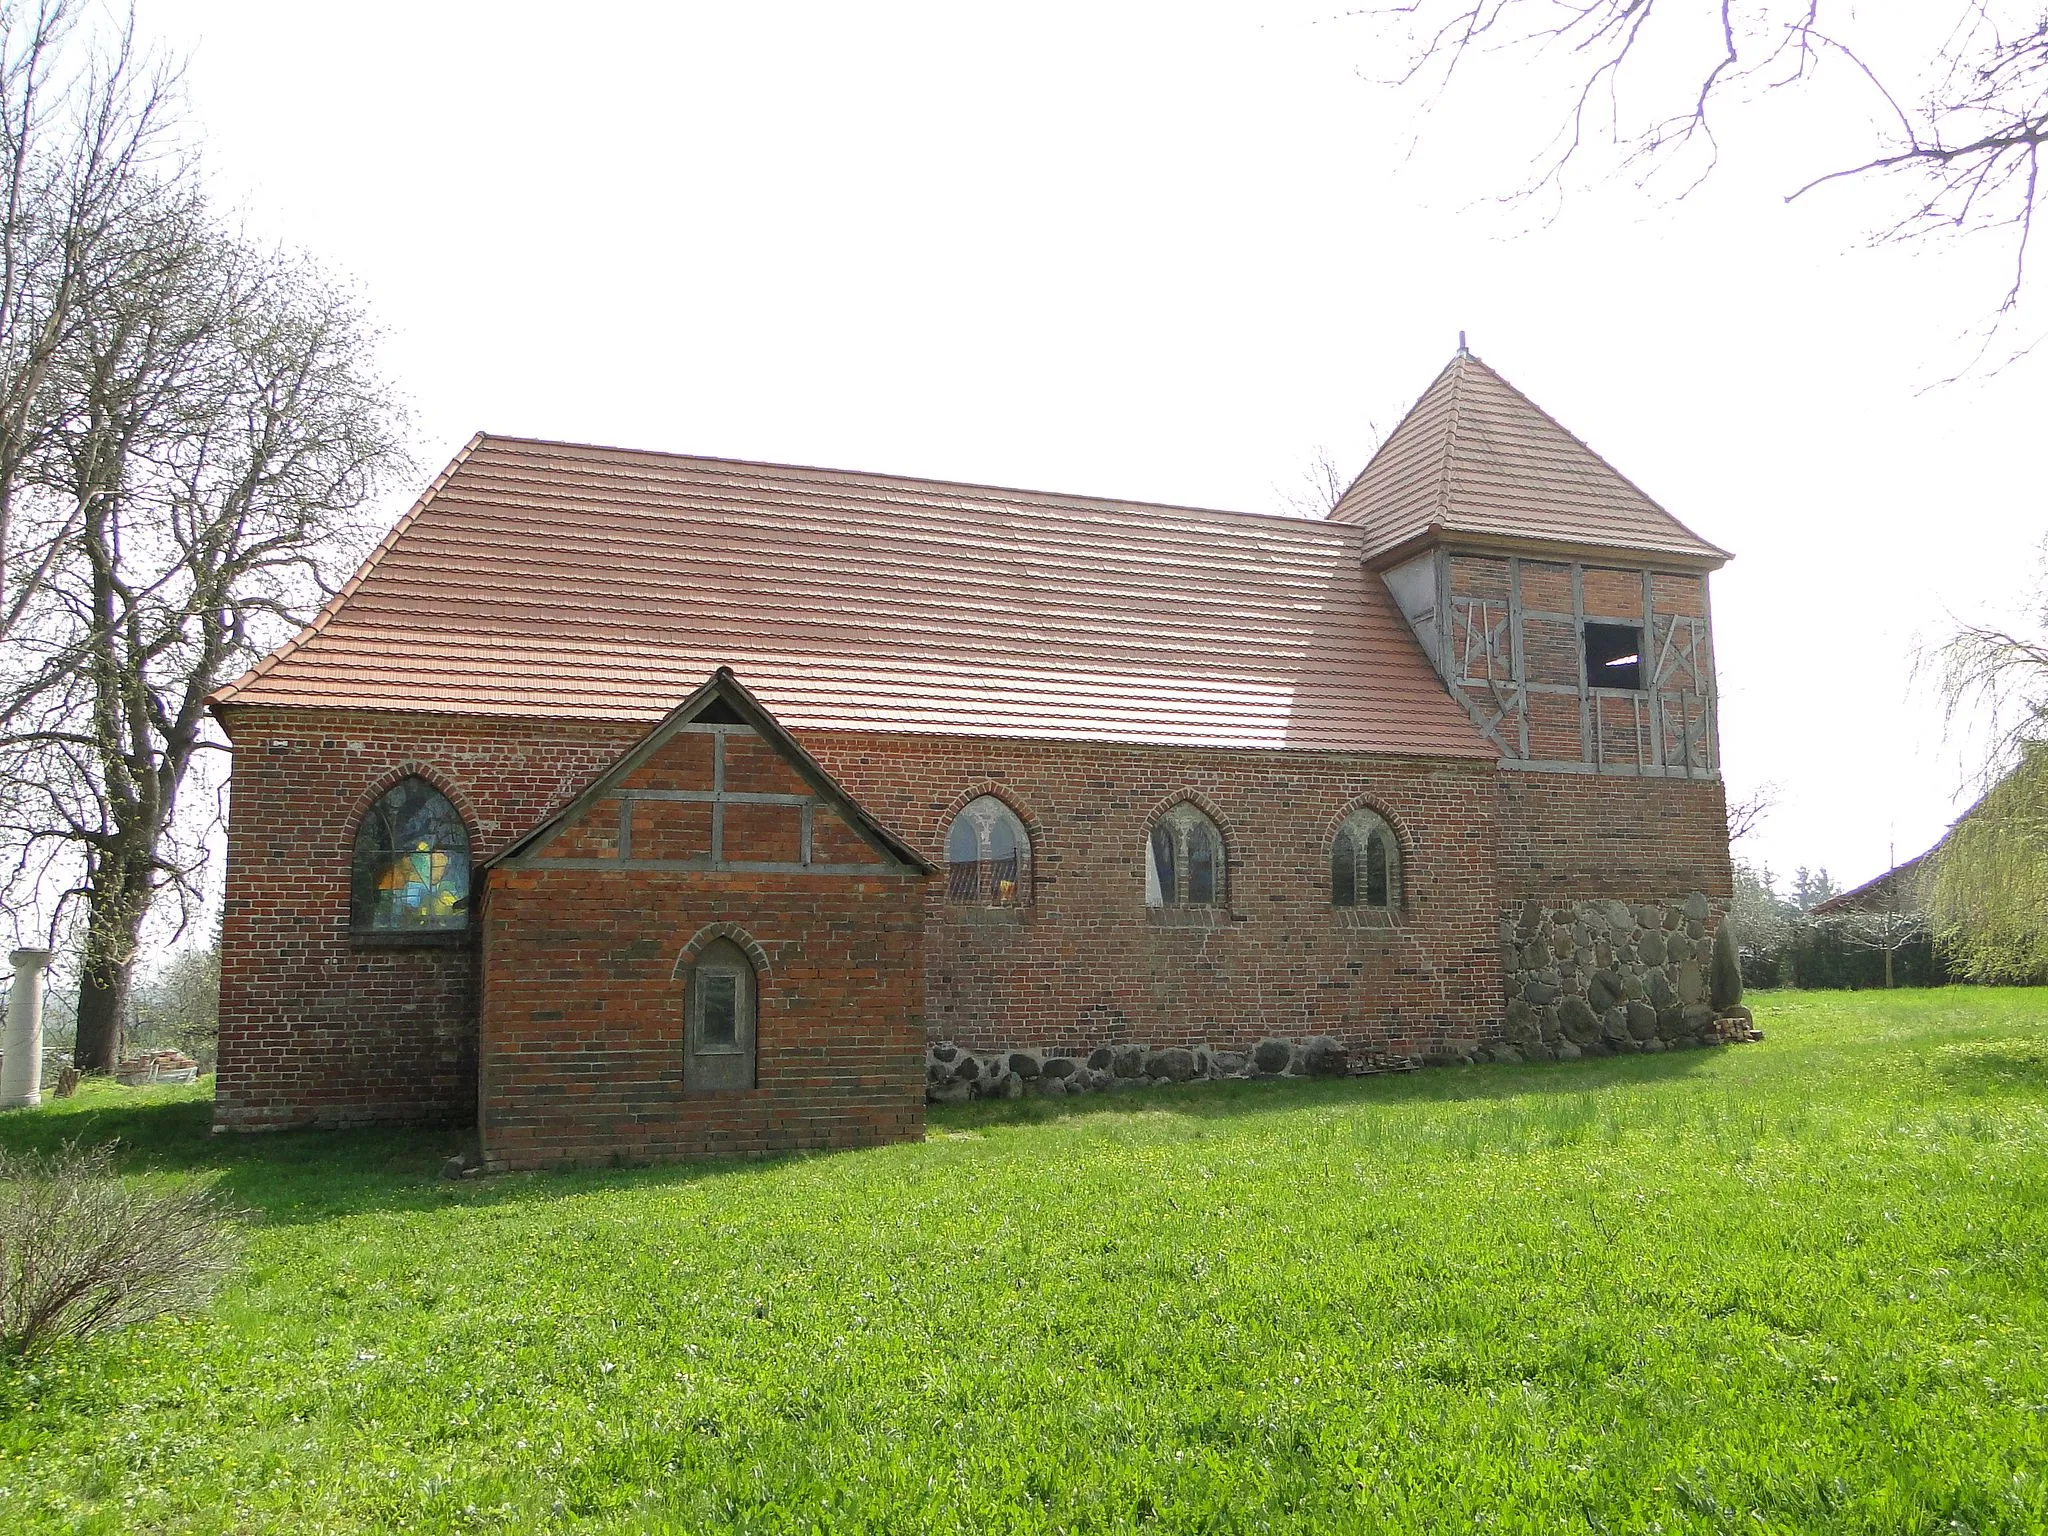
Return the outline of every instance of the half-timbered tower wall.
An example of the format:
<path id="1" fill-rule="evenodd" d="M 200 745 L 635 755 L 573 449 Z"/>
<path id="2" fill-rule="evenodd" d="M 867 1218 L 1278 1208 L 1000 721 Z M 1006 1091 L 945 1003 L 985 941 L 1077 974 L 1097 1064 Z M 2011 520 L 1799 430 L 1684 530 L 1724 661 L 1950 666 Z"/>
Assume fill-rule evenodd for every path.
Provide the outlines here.
<path id="1" fill-rule="evenodd" d="M 1386 583 L 1444 681 L 1500 755 L 1500 892 L 1511 908 L 1531 898 L 1665 900 L 1700 890 L 1717 903 L 1730 894 L 1707 576 L 1619 558 L 1538 558 L 1507 553 L 1437 547 L 1386 572 Z"/>
<path id="2" fill-rule="evenodd" d="M 1386 582 L 1440 674 L 1506 763 L 1540 771 L 1633 777 L 1714 778 L 1719 766 L 1710 617 L 1705 575 L 1609 560 L 1595 562 L 1437 549 L 1418 556 L 1386 573 Z M 1607 678 L 1588 662 L 1588 632 L 1622 641 L 1633 630 L 1638 662 Z"/>

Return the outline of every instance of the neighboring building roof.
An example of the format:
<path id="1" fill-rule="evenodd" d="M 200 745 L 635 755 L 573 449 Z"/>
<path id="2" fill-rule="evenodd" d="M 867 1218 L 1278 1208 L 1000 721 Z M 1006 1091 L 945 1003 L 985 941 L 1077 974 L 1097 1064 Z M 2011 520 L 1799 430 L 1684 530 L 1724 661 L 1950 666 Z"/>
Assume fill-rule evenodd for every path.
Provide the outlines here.
<path id="1" fill-rule="evenodd" d="M 588 720 L 657 721 L 717 666 L 731 665 L 791 729 L 845 729 L 1490 758 L 1496 755 L 1442 686 L 1378 579 L 1362 567 L 1360 531 L 1345 524 L 478 435 L 309 628 L 215 697 L 216 704 L 324 707 Z"/>
<path id="2" fill-rule="evenodd" d="M 1817 903 L 1810 909 L 1811 915 L 1822 916 L 1885 911 L 1916 914 L 1926 910 L 1926 892 L 1918 877 L 1923 866 L 1942 845 L 1938 842 L 1935 847 L 1912 859 L 1905 861 L 1862 885 Z"/>
<path id="3" fill-rule="evenodd" d="M 1396 428 L 1331 512 L 1332 520 L 1357 525 L 1365 533 L 1367 558 L 1381 565 L 1438 537 L 1510 542 L 1566 550 L 1612 549 L 1712 567 L 1727 561 L 1728 553 L 1701 539 L 1478 358 L 1462 348 Z"/>
<path id="4" fill-rule="evenodd" d="M 602 798 L 664 745 L 681 727 L 698 720 L 716 705 L 726 705 L 734 718 L 764 739 L 817 795 L 839 813 L 853 831 L 885 857 L 919 874 L 930 874 L 933 865 L 874 818 L 789 733 L 727 667 L 720 667 L 641 739 L 625 751 L 578 794 L 487 860 L 486 869 L 514 862 L 546 840 L 550 833 Z"/>

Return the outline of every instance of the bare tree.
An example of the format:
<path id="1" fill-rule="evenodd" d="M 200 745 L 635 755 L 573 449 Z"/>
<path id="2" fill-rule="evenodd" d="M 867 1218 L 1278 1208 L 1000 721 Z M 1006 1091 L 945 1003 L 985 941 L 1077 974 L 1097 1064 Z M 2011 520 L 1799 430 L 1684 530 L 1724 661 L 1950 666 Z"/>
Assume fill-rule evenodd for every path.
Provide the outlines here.
<path id="1" fill-rule="evenodd" d="M 1857 897 L 1854 905 L 1825 919 L 1830 928 L 1845 946 L 1881 954 L 1885 988 L 1895 988 L 1895 956 L 1902 950 L 1925 941 L 1931 932 L 1922 895 L 1923 867 L 1900 872 L 1894 847 L 1888 852 L 1890 872 L 1869 895 Z"/>
<path id="2" fill-rule="evenodd" d="M 84 904 L 76 1057 L 84 1070 L 112 1065 L 142 919 L 161 888 L 188 890 L 201 860 L 204 819 L 181 818 L 181 795 L 198 755 L 216 745 L 205 699 L 274 637 L 304 621 L 353 546 L 358 513 L 402 455 L 389 394 L 364 364 L 372 340 L 357 304 L 295 259 L 254 249 L 214 227 L 201 206 L 181 205 L 136 234 L 133 282 L 88 305 L 60 385 L 72 407 L 55 438 L 63 494 L 84 510 L 49 572 L 24 651 L 35 663 L 17 687 L 5 737 L 20 814 L 0 834 L 20 850 L 18 869 L 38 880 L 74 871 L 60 898 Z"/>
<path id="3" fill-rule="evenodd" d="M 33 483 L 55 419 L 50 372 L 75 335 L 82 304 L 107 273 L 106 246 L 148 204 L 188 176 L 174 148 L 176 70 L 136 50 L 132 11 L 115 33 L 79 42 L 75 0 L 43 0 L 31 6 L 0 0 L 0 303 L 0 641 L 19 626 L 83 510 L 75 502 L 33 495 Z"/>
<path id="4" fill-rule="evenodd" d="M 2016 306 L 2025 283 L 2032 229 L 2045 194 L 2039 161 L 2048 137 L 2048 8 L 2035 0 L 1936 0 L 1945 27 L 1934 57 L 1909 79 L 1895 79 L 1872 63 L 1879 27 L 1898 27 L 1900 16 L 1884 6 L 1859 11 L 1846 0 L 1402 0 L 1365 10 L 1389 34 L 1402 60 L 1387 83 L 1423 87 L 1437 100 L 1481 54 L 1504 53 L 1525 64 L 1557 66 L 1566 85 L 1560 117 L 1535 132 L 1535 171 L 1526 191 L 1555 186 L 1593 140 L 1611 140 L 1641 177 L 1672 164 L 1686 166 L 1685 191 L 1713 169 L 1723 115 L 1766 94 L 1844 80 L 1865 93 L 1869 153 L 1836 165 L 1789 191 L 1788 201 L 1831 182 L 1878 179 L 1901 187 L 1896 214 L 1872 233 L 1881 240 L 1945 231 L 2002 236 L 2010 243 L 2010 280 L 1997 309 L 2002 316 Z"/>
<path id="5" fill-rule="evenodd" d="M 1833 920 L 1833 926 L 1843 942 L 1851 947 L 1881 953 L 1883 962 L 1884 986 L 1888 989 L 1895 987 L 1895 957 L 1900 951 L 1927 940 L 1930 925 L 1923 914 L 1899 910 L 1893 902 L 1881 910 L 1847 913 Z"/>
<path id="6" fill-rule="evenodd" d="M 1354 477 L 1341 469 L 1333 453 L 1325 446 L 1319 446 L 1291 485 L 1275 485 L 1274 491 L 1282 509 L 1291 515 L 1314 519 L 1326 517 L 1349 487 Z"/>
<path id="7" fill-rule="evenodd" d="M 223 745 L 204 708 L 208 695 L 273 641 L 305 621 L 359 544 L 358 516 L 389 472 L 403 466 L 399 415 L 370 364 L 375 339 L 357 300 L 299 257 L 254 246 L 219 221 L 183 166 L 138 169 L 72 282 L 59 339 L 40 365 L 34 446 L 20 461 L 15 496 L 42 538 L 13 601 L 17 618 L 0 666 L 0 834 L 12 895 L 39 910 L 51 936 L 79 932 L 76 1062 L 87 1071 L 114 1065 L 142 922 L 160 892 L 193 895 L 214 807 L 187 803 L 202 755 Z"/>
<path id="8" fill-rule="evenodd" d="M 1749 796 L 1728 802 L 1725 809 L 1728 842 L 1731 847 L 1754 835 L 1768 815 L 1776 808 L 1780 796 L 1779 786 L 1773 781 L 1758 786 Z"/>

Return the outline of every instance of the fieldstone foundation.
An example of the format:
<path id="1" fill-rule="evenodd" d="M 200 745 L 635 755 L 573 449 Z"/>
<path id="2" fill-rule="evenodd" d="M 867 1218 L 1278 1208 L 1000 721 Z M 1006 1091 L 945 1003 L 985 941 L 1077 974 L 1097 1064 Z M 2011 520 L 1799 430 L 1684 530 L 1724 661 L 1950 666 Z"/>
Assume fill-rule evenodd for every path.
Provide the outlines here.
<path id="1" fill-rule="evenodd" d="M 1353 1062 L 1340 1042 L 1328 1036 L 1264 1039 L 1249 1050 L 1127 1044 L 1101 1047 L 1082 1056 L 1027 1049 L 970 1050 L 948 1040 L 927 1044 L 926 1089 L 929 1103 L 954 1103 L 972 1098 L 1042 1096 L 1121 1091 L 1202 1080 L 1325 1077 L 1400 1067 L 1544 1060 L 1727 1044 L 1758 1039 L 1749 1010 L 1737 1004 L 1717 1012 L 1710 1001 L 1709 965 L 1717 914 L 1703 893 L 1672 902 L 1583 901 L 1549 905 L 1532 901 L 1507 909 L 1501 931 L 1505 1000 L 1503 1034 L 1469 1053 L 1419 1057 L 1407 1063 Z"/>
<path id="2" fill-rule="evenodd" d="M 1718 1014 L 1710 1002 L 1708 973 L 1716 915 L 1705 895 L 1696 892 L 1677 902 L 1586 901 L 1547 905 L 1531 900 L 1504 913 L 1501 938 L 1506 987 L 1505 1044 L 1482 1053 L 1495 1060 L 1570 1059 L 1589 1054 L 1645 1052 L 1754 1039 L 1750 1012 L 1737 1004 Z"/>
<path id="3" fill-rule="evenodd" d="M 1203 1045 L 1156 1048 L 1133 1044 L 1100 1047 L 1085 1055 L 1049 1054 L 1034 1050 L 968 1050 L 950 1042 L 931 1043 L 927 1049 L 927 1099 L 934 1103 L 962 1102 L 970 1098 L 1039 1096 L 1056 1097 L 1082 1093 L 1127 1091 L 1200 1080 L 1329 1077 L 1345 1075 L 1351 1066 L 1344 1047 L 1332 1037 L 1312 1036 L 1303 1038 L 1267 1038 L 1250 1050 L 1222 1050 Z"/>

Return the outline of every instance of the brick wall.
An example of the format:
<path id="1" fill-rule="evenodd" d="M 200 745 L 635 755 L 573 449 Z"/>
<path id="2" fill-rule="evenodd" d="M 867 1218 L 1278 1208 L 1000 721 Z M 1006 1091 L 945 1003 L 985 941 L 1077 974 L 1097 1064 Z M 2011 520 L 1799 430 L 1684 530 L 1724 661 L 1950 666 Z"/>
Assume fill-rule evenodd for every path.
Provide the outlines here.
<path id="1" fill-rule="evenodd" d="M 642 732 L 632 728 L 509 722 L 376 712 L 239 709 L 228 714 L 235 747 L 223 922 L 221 1020 L 215 1123 L 240 1129 L 297 1124 L 471 1123 L 475 1116 L 476 965 L 474 948 L 370 946 L 349 934 L 349 863 L 357 821 L 373 796 L 406 771 L 421 771 L 448 794 L 466 819 L 479 861 L 524 831 L 588 780 Z"/>
<path id="2" fill-rule="evenodd" d="M 544 838 L 489 871 L 481 933 L 480 1125 L 485 1156 L 499 1168 L 619 1158 L 722 1157 L 869 1145 L 921 1136 L 924 1123 L 923 872 L 870 845 L 798 775 L 777 748 L 745 725 L 683 725 L 566 815 Z M 692 1080 L 686 1047 L 688 994 L 695 958 L 720 939 L 740 947 L 756 975 L 753 1087 L 710 1089 Z"/>
<path id="3" fill-rule="evenodd" d="M 1112 1043 L 1250 1045 L 1265 1036 L 1335 1035 L 1358 1062 L 1402 1059 L 1471 1045 L 1497 1034 L 1502 999 L 1497 944 L 1494 766 L 1487 762 L 1435 762 L 1346 755 L 816 733 L 804 742 L 858 802 L 937 863 L 952 813 L 980 792 L 1006 798 L 1033 834 L 1033 902 L 1020 910 L 949 906 L 936 880 L 926 894 L 927 1026 L 934 1037 L 979 1047 L 1021 1045 L 1074 1052 Z M 1186 793 L 1218 822 L 1227 846 L 1227 907 L 1210 923 L 1189 924 L 1144 908 L 1144 853 L 1152 819 Z M 1345 811 L 1368 802 L 1398 828 L 1404 845 L 1406 910 L 1392 927 L 1367 927 L 1329 905 L 1329 841 Z"/>
<path id="4" fill-rule="evenodd" d="M 925 884 L 922 1016 L 930 1035 L 970 1045 L 1082 1050 L 1109 1043 L 1246 1045 L 1264 1036 L 1334 1035 L 1363 1063 L 1459 1050 L 1500 1037 L 1500 914 L 1525 899 L 1675 900 L 1698 889 L 1720 904 L 1731 889 L 1719 782 L 1503 771 L 1486 762 L 813 732 L 803 742 L 869 812 L 939 864 L 951 815 L 980 792 L 1006 798 L 1033 834 L 1032 901 L 1018 910 L 947 905 L 943 879 Z M 442 786 L 468 821 L 479 862 L 571 797 L 641 734 L 631 727 L 372 713 L 234 710 L 236 752 L 225 921 L 218 1123 L 237 1126 L 471 1121 L 476 1114 L 478 967 L 475 948 L 369 948 L 348 933 L 348 862 L 356 821 L 375 792 L 409 770 Z M 1226 907 L 1208 919 L 1149 912 L 1142 903 L 1146 834 L 1155 816 L 1189 795 L 1217 821 L 1227 844 Z M 780 901 L 806 924 L 825 921 L 808 886 L 713 887 L 696 873 L 663 887 L 634 943 L 654 947 L 618 985 L 651 987 L 703 921 L 745 921 L 769 933 Z M 1402 836 L 1406 911 L 1389 927 L 1370 927 L 1328 906 L 1328 840 L 1346 810 L 1363 802 L 1382 812 Z M 599 932 L 591 902 L 621 904 L 616 889 L 590 896 L 574 882 L 525 890 L 489 921 L 546 926 L 536 901 L 554 891 L 583 934 Z M 696 828 L 635 823 L 636 851 L 695 842 Z M 733 1145 L 768 1145 L 740 1116 L 718 1130 Z M 801 924 L 775 941 L 827 955 Z M 654 1127 L 620 1130 L 620 1141 L 656 1151 Z M 880 1134 L 864 1106 L 847 1110 L 861 1135 Z M 631 1050 L 666 1050 L 658 1032 Z M 654 994 L 633 993 L 650 1020 Z M 810 985 L 786 970 L 775 986 Z M 751 903 L 744 916 L 709 906 Z"/>
<path id="5" fill-rule="evenodd" d="M 1596 898 L 1640 902 L 1676 902 L 1697 890 L 1718 904 L 1732 898 L 1732 872 L 1727 841 L 1724 790 L 1718 779 L 1640 778 L 1503 769 L 1499 775 L 1499 885 L 1502 901 L 1511 906 L 1530 899 L 1548 903 Z"/>
<path id="6" fill-rule="evenodd" d="M 495 1167 L 526 1167 L 623 1157 L 739 1156 L 877 1144 L 922 1136 L 924 1123 L 921 897 L 917 878 L 528 868 L 495 875 L 486 899 L 481 1041 L 481 1128 L 485 1155 Z M 685 964 L 678 976 L 678 953 L 707 928 L 757 951 L 757 1088 L 691 1093 L 683 1080 Z"/>
<path id="7" fill-rule="evenodd" d="M 1265 1035 L 1335 1034 L 1361 1060 L 1404 1057 L 1478 1042 L 1499 1027 L 1494 769 L 1488 763 L 812 732 L 804 743 L 878 819 L 939 863 L 950 813 L 991 787 L 1016 807 L 1034 834 L 1034 902 L 1023 910 L 948 907 L 940 880 L 927 888 L 926 1020 L 933 1034 L 981 1044 L 1250 1043 Z M 347 866 L 356 820 L 376 790 L 404 771 L 420 771 L 442 787 L 468 819 L 479 862 L 573 795 L 640 734 L 632 728 L 387 714 L 264 710 L 232 712 L 237 754 L 229 853 L 217 1122 L 231 1126 L 470 1120 L 475 1112 L 476 989 L 474 949 L 365 948 L 347 932 Z M 1227 843 L 1227 910 L 1195 926 L 1164 920 L 1143 907 L 1144 848 L 1149 822 L 1177 796 L 1191 793 L 1216 817 Z M 1408 909 L 1392 928 L 1365 928 L 1327 905 L 1327 842 L 1346 808 L 1364 801 L 1385 813 L 1403 835 Z"/>

